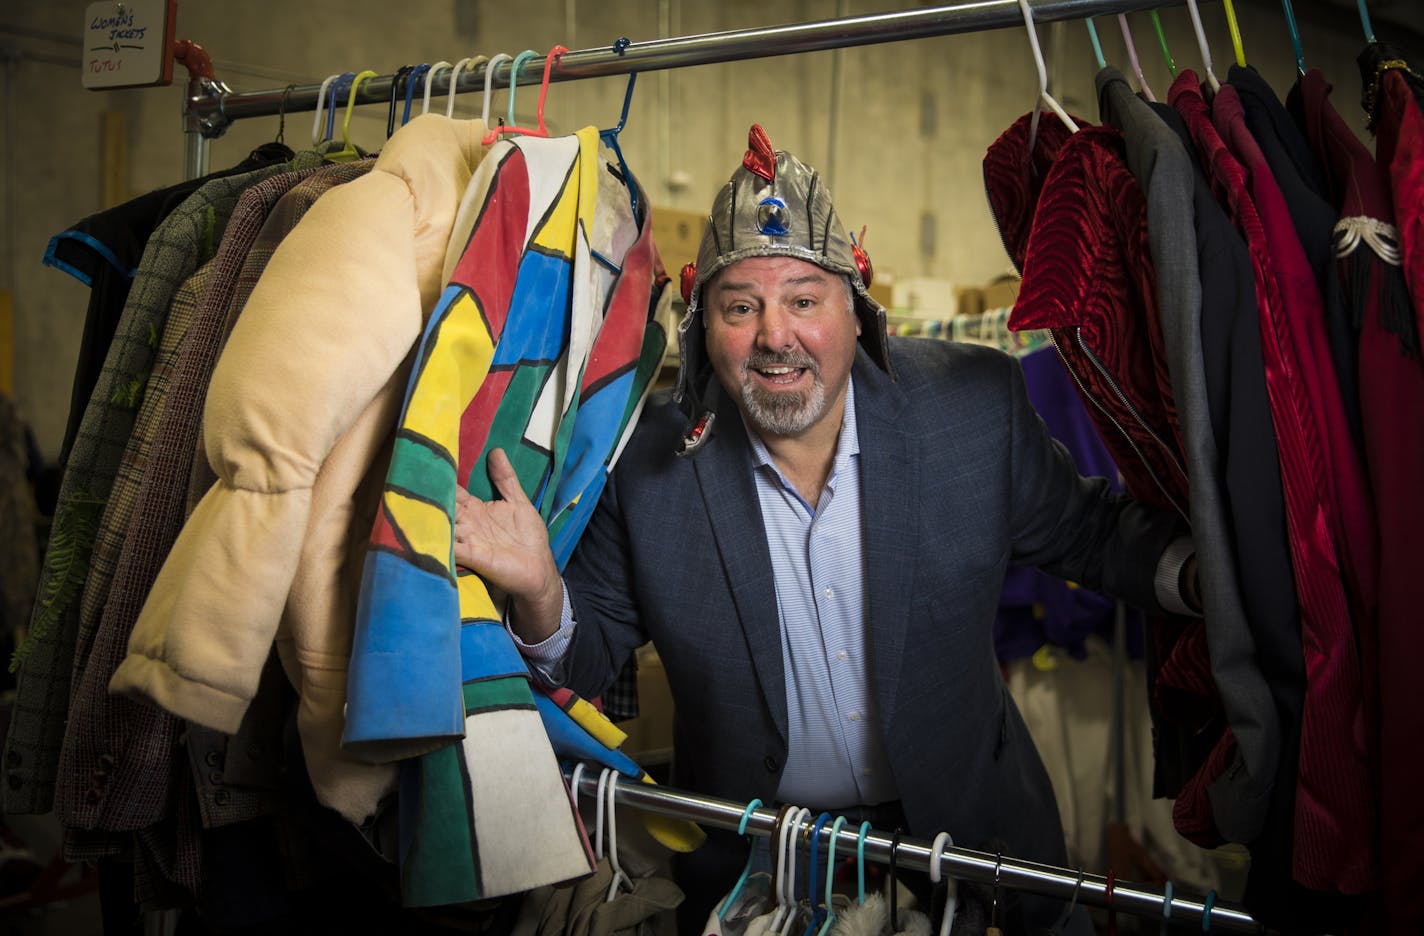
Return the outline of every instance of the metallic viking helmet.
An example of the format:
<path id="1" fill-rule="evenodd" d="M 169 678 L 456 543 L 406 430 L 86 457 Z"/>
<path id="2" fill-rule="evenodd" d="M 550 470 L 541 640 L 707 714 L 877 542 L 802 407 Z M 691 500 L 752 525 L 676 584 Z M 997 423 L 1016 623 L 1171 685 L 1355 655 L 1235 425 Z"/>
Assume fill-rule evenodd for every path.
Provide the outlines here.
<path id="1" fill-rule="evenodd" d="M 846 232 L 835 213 L 830 192 L 816 171 L 785 151 L 774 151 L 766 133 L 758 124 L 749 131 L 749 146 L 742 163 L 715 198 L 695 264 L 686 264 L 681 273 L 681 289 L 688 309 L 680 325 L 680 370 L 675 397 L 694 424 L 683 450 L 690 453 L 708 439 L 705 411 L 711 408 L 706 397 L 712 374 L 706 350 L 701 304 L 703 286 L 723 267 L 753 256 L 792 256 L 849 277 L 861 328 L 860 342 L 873 362 L 894 377 L 888 353 L 885 310 L 867 292 L 873 273 L 867 253 Z"/>

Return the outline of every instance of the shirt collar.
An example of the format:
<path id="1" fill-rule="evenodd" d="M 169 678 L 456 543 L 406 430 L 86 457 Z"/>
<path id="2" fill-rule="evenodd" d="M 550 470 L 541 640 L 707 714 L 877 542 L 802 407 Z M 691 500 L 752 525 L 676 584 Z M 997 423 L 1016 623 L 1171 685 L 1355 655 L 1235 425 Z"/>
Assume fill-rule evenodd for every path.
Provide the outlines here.
<path id="1" fill-rule="evenodd" d="M 854 395 L 854 378 L 847 381 L 845 402 L 842 423 L 838 439 L 833 473 L 841 468 L 848 458 L 859 455 L 859 446 Z M 755 430 L 748 424 L 743 423 L 751 446 L 756 467 L 769 466 L 776 470 L 769 451 Z"/>

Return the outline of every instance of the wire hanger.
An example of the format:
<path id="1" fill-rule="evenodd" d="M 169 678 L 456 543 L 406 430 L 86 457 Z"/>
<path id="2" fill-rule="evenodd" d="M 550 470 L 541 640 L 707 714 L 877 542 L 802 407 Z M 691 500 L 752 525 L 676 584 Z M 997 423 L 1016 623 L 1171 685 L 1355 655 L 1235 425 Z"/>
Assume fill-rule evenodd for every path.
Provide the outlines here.
<path id="1" fill-rule="evenodd" d="M 485 65 L 483 98 L 481 120 L 488 130 L 490 126 L 489 119 L 489 110 L 492 80 L 497 69 L 500 64 L 511 61 L 512 57 L 506 53 L 500 52 L 491 58 Z"/>
<path id="2" fill-rule="evenodd" d="M 953 847 L 953 841 L 949 833 L 942 831 L 937 834 L 932 843 L 929 871 L 929 877 L 932 884 L 938 884 L 942 876 L 941 866 L 945 846 Z M 957 906 L 957 883 L 952 877 L 946 880 L 947 887 L 946 900 L 939 932 L 941 936 L 949 936 Z"/>
<path id="3" fill-rule="evenodd" d="M 1042 104 L 1047 104 L 1072 132 L 1076 133 L 1080 128 L 1048 92 L 1046 69 L 1033 20 L 1032 12 L 1027 0 L 1018 0 L 1024 19 L 1039 79 L 1039 91 L 1031 118 L 1028 145 L 1028 151 L 1032 159 Z"/>
<path id="4" fill-rule="evenodd" d="M 342 123 L 342 138 L 343 144 L 340 150 L 328 156 L 327 160 L 336 161 L 360 158 L 362 154 L 351 142 L 349 132 L 351 119 L 359 89 L 362 83 L 378 76 L 375 70 L 366 69 L 353 77 L 348 95 L 347 105 Z"/>
<path id="5" fill-rule="evenodd" d="M 1145 98 L 1150 102 L 1156 102 L 1157 100 L 1146 80 L 1137 53 L 1126 15 L 1117 13 L 1117 19 L 1125 42 L 1131 68 L 1138 80 L 1140 89 Z"/>
<path id="6" fill-rule="evenodd" d="M 515 60 L 511 68 L 509 114 L 510 120 L 508 124 L 488 131 L 482 141 L 486 146 L 494 143 L 502 133 L 519 133 L 532 136 L 547 137 L 548 133 L 546 128 L 544 114 L 546 99 L 553 65 L 557 57 L 569 51 L 565 46 L 557 45 L 550 49 L 546 57 L 537 108 L 537 129 L 521 128 L 513 125 L 515 87 L 517 83 L 519 68 L 526 53 L 522 53 Z"/>
<path id="7" fill-rule="evenodd" d="M 1357 6 L 1363 29 L 1366 41 L 1370 44 L 1375 44 L 1376 40 L 1366 3 L 1366 0 L 1357 0 Z"/>
<path id="8" fill-rule="evenodd" d="M 1209 88 L 1214 94 L 1220 90 L 1220 83 L 1214 73 L 1209 49 L 1201 22 L 1196 0 L 1186 0 L 1201 54 Z"/>
<path id="9" fill-rule="evenodd" d="M 1242 68 L 1246 68 L 1246 59 L 1240 31 L 1232 0 L 1222 0 L 1226 15 L 1227 21 L 1237 65 Z"/>
<path id="10" fill-rule="evenodd" d="M 1289 32 L 1292 40 L 1297 66 L 1298 74 L 1304 75 L 1306 70 L 1304 63 L 1302 43 L 1297 23 L 1290 0 L 1282 0 L 1283 7 Z"/>
<path id="11" fill-rule="evenodd" d="M 638 218 L 638 203 L 637 186 L 631 173 L 628 168 L 619 143 L 619 137 L 626 124 L 637 76 L 637 72 L 631 72 L 629 78 L 618 124 L 613 128 L 600 131 L 600 139 L 607 146 L 612 149 L 617 158 L 620 170 L 630 195 L 633 217 Z M 613 43 L 613 51 L 621 56 L 626 50 L 630 42 L 626 37 L 622 37 Z"/>
<path id="12" fill-rule="evenodd" d="M 1158 12 L 1154 9 L 1149 11 L 1159 42 L 1165 60 L 1170 74 L 1175 79 L 1178 73 L 1177 67 L 1168 45 Z"/>
<path id="13" fill-rule="evenodd" d="M 424 94 L 421 114 L 429 113 L 432 90 L 432 83 L 439 70 L 443 68 L 447 69 L 453 67 L 449 61 L 441 60 L 429 66 L 424 79 Z"/>

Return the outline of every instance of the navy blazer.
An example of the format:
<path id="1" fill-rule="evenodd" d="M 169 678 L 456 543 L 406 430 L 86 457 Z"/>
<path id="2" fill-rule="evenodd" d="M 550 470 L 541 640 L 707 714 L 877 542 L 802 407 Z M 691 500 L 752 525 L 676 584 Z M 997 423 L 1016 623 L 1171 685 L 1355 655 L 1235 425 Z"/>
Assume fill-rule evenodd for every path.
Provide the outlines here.
<path id="1" fill-rule="evenodd" d="M 1083 480 L 1028 403 L 1020 367 L 1011 357 L 984 347 L 898 338 L 890 344 L 899 379 L 895 383 L 860 352 L 853 370 L 860 445 L 869 672 L 887 751 L 910 833 L 928 838 L 942 829 L 967 848 L 994 841 L 1008 855 L 1062 865 L 1066 862 L 1061 827 L 1049 779 L 1000 675 L 991 629 L 1004 571 L 1010 562 L 1037 566 L 1152 609 L 1155 566 L 1179 521 L 1114 494 L 1104 480 Z M 565 575 L 577 624 L 568 661 L 568 685 L 589 698 L 606 689 L 634 648 L 651 639 L 666 670 L 675 703 L 673 782 L 678 786 L 737 801 L 774 801 L 787 751 L 786 687 L 772 566 L 754 483 L 750 446 L 735 406 L 722 394 L 713 440 L 692 457 L 674 455 L 686 421 L 671 404 L 649 409 L 624 453 Z"/>

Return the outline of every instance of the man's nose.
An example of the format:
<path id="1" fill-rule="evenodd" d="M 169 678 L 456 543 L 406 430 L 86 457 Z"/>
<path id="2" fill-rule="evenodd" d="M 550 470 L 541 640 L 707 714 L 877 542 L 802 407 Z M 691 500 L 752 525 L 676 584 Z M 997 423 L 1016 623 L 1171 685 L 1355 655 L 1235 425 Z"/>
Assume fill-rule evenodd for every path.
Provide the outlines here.
<path id="1" fill-rule="evenodd" d="M 758 339 L 760 345 L 767 350 L 778 351 L 789 349 L 794 342 L 794 332 L 791 326 L 791 319 L 785 310 L 773 304 L 769 304 L 762 312 L 759 320 Z"/>

